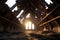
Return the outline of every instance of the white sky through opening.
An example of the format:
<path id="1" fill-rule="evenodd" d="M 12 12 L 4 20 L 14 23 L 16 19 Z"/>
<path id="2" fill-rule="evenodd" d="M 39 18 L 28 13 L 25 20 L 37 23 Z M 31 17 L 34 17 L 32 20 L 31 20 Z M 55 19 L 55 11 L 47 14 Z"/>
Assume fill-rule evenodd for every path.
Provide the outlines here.
<path id="1" fill-rule="evenodd" d="M 16 2 L 16 0 L 7 0 L 6 4 L 11 8 Z M 45 0 L 45 2 L 49 5 L 54 3 L 50 0 Z M 11 11 L 14 12 L 14 10 L 17 10 L 17 7 L 16 7 Z M 45 5 L 46 9 L 48 9 L 47 5 L 46 7 Z"/>
<path id="2" fill-rule="evenodd" d="M 13 12 L 18 9 L 17 6 L 11 11 Z"/>
<path id="3" fill-rule="evenodd" d="M 28 13 L 26 17 L 27 18 L 29 18 L 30 17 L 30 13 Z"/>
<path id="4" fill-rule="evenodd" d="M 12 7 L 16 2 L 16 0 L 7 0 L 6 4 L 10 7 Z"/>
<path id="5" fill-rule="evenodd" d="M 11 8 L 16 2 L 16 0 L 7 0 L 6 4 Z M 16 9 L 17 11 L 17 6 L 12 10 L 13 13 Z"/>
<path id="6" fill-rule="evenodd" d="M 45 2 L 49 5 L 54 3 L 50 0 L 45 0 Z"/>
<path id="7" fill-rule="evenodd" d="M 16 0 L 7 0 L 6 4 L 10 7 L 12 7 L 16 2 Z M 49 4 L 52 3 L 50 4 L 54 3 L 50 0 L 46 0 L 44 1 Z"/>
<path id="8" fill-rule="evenodd" d="M 24 11 L 25 10 L 21 10 L 21 12 L 15 17 L 19 18 Z"/>

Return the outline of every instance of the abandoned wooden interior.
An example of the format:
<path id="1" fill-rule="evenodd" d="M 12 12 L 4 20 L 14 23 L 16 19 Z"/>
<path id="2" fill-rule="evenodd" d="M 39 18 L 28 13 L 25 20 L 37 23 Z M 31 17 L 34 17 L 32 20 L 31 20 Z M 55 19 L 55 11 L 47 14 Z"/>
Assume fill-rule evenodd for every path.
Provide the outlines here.
<path id="1" fill-rule="evenodd" d="M 9 6 L 6 2 L 9 0 L 0 0 L 0 40 L 59 40 L 60 38 L 60 0 L 50 0 L 50 3 L 47 3 L 46 0 L 15 0 L 16 3 L 11 7 L 9 7 Z M 15 7 L 17 7 L 17 10 L 14 10 Z"/>

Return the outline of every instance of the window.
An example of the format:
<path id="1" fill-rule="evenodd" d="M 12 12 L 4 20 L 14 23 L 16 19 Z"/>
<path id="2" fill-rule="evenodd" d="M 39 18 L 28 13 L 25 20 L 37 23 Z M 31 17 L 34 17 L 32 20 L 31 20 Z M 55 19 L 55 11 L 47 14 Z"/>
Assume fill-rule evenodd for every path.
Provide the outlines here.
<path id="1" fill-rule="evenodd" d="M 15 17 L 19 18 L 22 14 L 24 11 L 25 10 L 21 10 L 21 12 Z"/>
<path id="2" fill-rule="evenodd" d="M 34 24 L 30 21 L 27 23 L 26 24 L 26 30 L 30 30 L 30 29 L 34 30 L 35 28 Z"/>
<path id="3" fill-rule="evenodd" d="M 45 2 L 49 5 L 54 3 L 50 0 L 45 0 Z"/>
<path id="4" fill-rule="evenodd" d="M 10 7 L 12 7 L 16 2 L 16 0 L 7 0 L 6 4 Z"/>

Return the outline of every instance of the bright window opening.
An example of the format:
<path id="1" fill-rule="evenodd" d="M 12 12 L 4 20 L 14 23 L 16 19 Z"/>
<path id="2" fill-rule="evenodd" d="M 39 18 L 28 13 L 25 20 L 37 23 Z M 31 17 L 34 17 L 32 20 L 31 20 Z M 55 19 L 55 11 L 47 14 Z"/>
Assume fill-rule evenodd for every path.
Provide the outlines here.
<path id="1" fill-rule="evenodd" d="M 36 15 L 35 18 L 38 18 Z"/>
<path id="2" fill-rule="evenodd" d="M 48 6 L 44 6 L 46 7 L 47 10 L 48 8 Z"/>
<path id="3" fill-rule="evenodd" d="M 15 17 L 19 18 L 24 11 L 25 10 L 21 10 L 21 12 Z"/>
<path id="4" fill-rule="evenodd" d="M 28 18 L 30 17 L 30 13 L 27 13 L 29 14 L 25 17 Z"/>
<path id="5" fill-rule="evenodd" d="M 30 21 L 27 23 L 26 24 L 26 29 L 30 29 L 29 30 L 31 29 L 34 30 L 35 28 L 34 24 Z"/>
<path id="6" fill-rule="evenodd" d="M 11 11 L 13 12 L 17 10 L 17 6 Z"/>
<path id="7" fill-rule="evenodd" d="M 50 0 L 45 0 L 45 2 L 49 5 L 54 3 Z"/>
<path id="8" fill-rule="evenodd" d="M 21 24 L 23 24 L 24 17 L 20 20 Z"/>
<path id="9" fill-rule="evenodd" d="M 32 25 L 32 29 L 35 29 L 35 27 L 33 23 Z"/>
<path id="10" fill-rule="evenodd" d="M 6 4 L 10 7 L 12 7 L 16 2 L 16 0 L 7 0 Z"/>

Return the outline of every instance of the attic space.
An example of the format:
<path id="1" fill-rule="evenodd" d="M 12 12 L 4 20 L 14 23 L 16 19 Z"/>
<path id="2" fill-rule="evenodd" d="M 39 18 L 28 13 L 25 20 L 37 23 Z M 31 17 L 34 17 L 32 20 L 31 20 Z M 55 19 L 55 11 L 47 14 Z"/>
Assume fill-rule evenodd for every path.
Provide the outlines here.
<path id="1" fill-rule="evenodd" d="M 0 40 L 60 40 L 60 0 L 0 0 Z"/>

